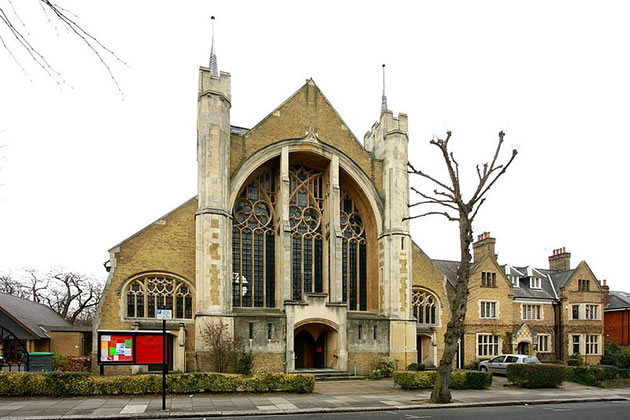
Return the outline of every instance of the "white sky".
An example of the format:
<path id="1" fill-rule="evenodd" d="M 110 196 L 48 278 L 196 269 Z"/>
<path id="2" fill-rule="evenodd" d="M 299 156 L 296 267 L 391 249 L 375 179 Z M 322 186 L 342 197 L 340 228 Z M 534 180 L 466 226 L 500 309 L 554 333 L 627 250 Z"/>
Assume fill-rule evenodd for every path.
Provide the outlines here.
<path id="1" fill-rule="evenodd" d="M 517 146 L 520 155 L 508 174 L 494 187 L 475 224 L 475 235 L 487 230 L 496 238 L 500 263 L 545 267 L 553 249 L 565 246 L 572 254 L 572 266 L 585 259 L 599 279 L 607 279 L 612 289 L 630 291 L 624 270 L 630 232 L 626 218 L 629 138 L 630 58 L 628 52 L 630 3 L 605 1 L 455 2 L 362 2 L 106 1 L 58 0 L 61 5 L 80 16 L 79 22 L 129 64 L 129 68 L 110 62 L 125 95 L 124 102 L 99 61 L 77 40 L 60 29 L 57 35 L 33 0 L 13 3 L 30 30 L 32 41 L 69 82 L 61 90 L 17 48 L 13 50 L 27 69 L 32 82 L 0 47 L 0 146 L 0 224 L 0 272 L 27 266 L 45 269 L 57 266 L 105 277 L 102 263 L 108 259 L 108 249 L 196 194 L 196 100 L 199 65 L 207 65 L 210 47 L 210 15 L 217 15 L 216 40 L 219 68 L 232 74 L 232 124 L 251 128 L 312 76 L 360 141 L 380 113 L 381 63 L 387 63 L 387 95 L 390 110 L 409 114 L 411 162 L 434 174 L 442 170 L 439 153 L 427 141 L 450 128 L 455 155 L 474 181 L 474 165 L 491 156 L 499 129 L 506 130 L 506 148 Z M 412 237 L 433 258 L 458 259 L 458 227 L 437 217 L 412 221 Z M 7 0 L 0 0 L 0 7 L 9 12 Z M 6 29 L 0 26 L 0 35 L 9 40 Z"/>

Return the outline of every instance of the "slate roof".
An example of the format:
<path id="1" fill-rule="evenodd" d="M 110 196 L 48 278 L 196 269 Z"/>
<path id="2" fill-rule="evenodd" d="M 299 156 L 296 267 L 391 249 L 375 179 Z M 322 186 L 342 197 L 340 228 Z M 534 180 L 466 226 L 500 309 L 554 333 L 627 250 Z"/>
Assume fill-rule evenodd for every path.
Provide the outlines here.
<path id="1" fill-rule="evenodd" d="M 50 338 L 41 327 L 67 327 L 72 325 L 66 320 L 47 306 L 24 299 L 6 294 L 0 292 L 0 311 L 2 311 L 9 317 L 15 320 L 35 336 L 41 338 Z"/>
<path id="2" fill-rule="evenodd" d="M 605 310 L 613 310 L 626 309 L 630 310 L 630 293 L 626 292 L 618 291 L 610 291 L 608 298 L 608 303 L 605 307 Z"/>
<path id="3" fill-rule="evenodd" d="M 515 298 L 528 299 L 544 299 L 553 300 L 557 299 L 554 289 L 548 278 L 546 270 L 538 269 L 529 267 L 509 266 L 511 269 L 510 275 L 519 277 L 519 287 L 513 287 L 514 295 Z M 541 289 L 531 288 L 530 277 L 527 275 L 531 273 L 533 277 L 541 278 Z M 502 267 L 505 273 L 505 265 Z"/>
<path id="4" fill-rule="evenodd" d="M 439 260 L 432 260 L 434 264 L 436 264 L 439 270 L 446 276 L 448 283 L 452 286 L 456 286 L 457 276 L 457 270 L 459 266 L 459 261 Z"/>
<path id="5" fill-rule="evenodd" d="M 242 136 L 246 134 L 249 130 L 249 129 L 241 127 L 235 126 L 230 126 L 230 131 L 232 134 L 236 134 L 240 136 Z"/>

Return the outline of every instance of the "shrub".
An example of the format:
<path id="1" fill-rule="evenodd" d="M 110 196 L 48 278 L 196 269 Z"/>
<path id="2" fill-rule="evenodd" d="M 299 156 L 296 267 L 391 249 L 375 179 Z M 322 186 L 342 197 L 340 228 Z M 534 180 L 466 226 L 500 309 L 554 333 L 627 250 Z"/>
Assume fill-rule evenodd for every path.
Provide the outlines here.
<path id="1" fill-rule="evenodd" d="M 509 364 L 507 368 L 507 379 L 517 385 L 522 387 L 531 388 L 555 387 L 561 385 L 565 379 L 566 373 L 566 368 L 560 365 L 542 364 Z"/>
<path id="2" fill-rule="evenodd" d="M 425 369 L 425 365 L 421 363 L 411 363 L 411 364 L 407 366 L 406 370 L 409 371 L 424 371 Z"/>
<path id="3" fill-rule="evenodd" d="M 601 382 L 599 386 L 605 388 L 626 388 L 630 387 L 630 379 L 628 378 L 620 378 L 618 379 L 614 379 Z"/>
<path id="4" fill-rule="evenodd" d="M 624 351 L 619 353 L 617 365 L 619 368 L 626 369 L 630 368 L 630 351 Z"/>
<path id="5" fill-rule="evenodd" d="M 583 360 L 581 356 L 577 354 L 574 354 L 569 357 L 567 362 L 568 366 L 583 366 Z"/>
<path id="6" fill-rule="evenodd" d="M 589 367 L 594 370 L 596 379 L 600 381 L 610 380 L 615 379 L 619 377 L 619 368 L 615 366 L 605 365 L 600 365 L 596 366 Z"/>
<path id="7" fill-rule="evenodd" d="M 619 369 L 618 371 L 619 377 L 623 379 L 627 379 L 630 378 L 630 369 Z"/>
<path id="8" fill-rule="evenodd" d="M 162 380 L 161 375 L 149 374 L 144 375 L 99 377 L 80 372 L 17 373 L 0 372 L 0 396 L 46 396 L 61 397 L 100 394 L 104 395 L 141 394 L 155 394 L 161 392 Z M 314 388 L 314 376 L 303 374 L 275 374 L 265 373 L 247 377 L 231 374 L 205 373 L 167 375 L 167 389 L 169 393 L 232 392 L 240 391 L 261 392 L 278 391 L 300 393 L 311 393 Z"/>
<path id="9" fill-rule="evenodd" d="M 484 372 L 463 370 L 453 371 L 450 378 L 450 388 L 459 390 L 468 389 L 480 389 L 489 388 L 492 383 L 492 374 L 488 372 Z M 435 384 L 437 372 L 433 371 L 425 371 L 421 372 L 413 371 L 397 371 L 393 373 L 394 383 L 404 389 L 421 389 L 432 388 Z"/>
<path id="10" fill-rule="evenodd" d="M 455 390 L 474 389 L 482 389 L 489 388 L 492 384 L 492 373 L 486 372 L 467 370 L 462 370 L 460 371 L 456 371 L 451 374 L 449 386 L 450 388 Z"/>
<path id="11" fill-rule="evenodd" d="M 52 356 L 53 368 L 53 370 L 61 370 L 69 364 L 69 362 L 65 357 L 60 354 L 56 352 L 54 352 Z"/>
<path id="12" fill-rule="evenodd" d="M 601 359 L 600 362 L 601 365 L 608 365 L 617 366 L 619 357 L 617 354 L 604 354 Z"/>
<path id="13" fill-rule="evenodd" d="M 394 384 L 401 386 L 404 389 L 414 389 L 431 388 L 435 385 L 436 371 L 431 371 L 418 372 L 412 371 L 394 371 L 393 376 Z"/>
<path id="14" fill-rule="evenodd" d="M 237 359 L 235 369 L 236 373 L 245 375 L 249 376 L 252 374 L 253 362 L 253 355 L 251 351 L 244 353 Z"/>
<path id="15" fill-rule="evenodd" d="M 601 386 L 603 382 L 617 379 L 621 376 L 620 371 L 616 366 L 603 366 L 582 367 L 571 367 L 567 369 L 567 380 L 589 386 Z"/>
<path id="16" fill-rule="evenodd" d="M 395 358 L 387 356 L 380 359 L 377 369 L 382 372 L 383 377 L 391 377 L 393 372 L 396 368 L 398 362 Z"/>

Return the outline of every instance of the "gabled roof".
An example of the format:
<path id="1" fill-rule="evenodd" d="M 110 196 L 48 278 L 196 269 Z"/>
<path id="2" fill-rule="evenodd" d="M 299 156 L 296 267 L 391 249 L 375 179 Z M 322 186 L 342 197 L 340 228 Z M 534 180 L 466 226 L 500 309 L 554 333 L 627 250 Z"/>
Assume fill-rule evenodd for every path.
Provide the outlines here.
<path id="1" fill-rule="evenodd" d="M 459 261 L 441 260 L 431 260 L 436 264 L 438 268 L 446 277 L 448 282 L 451 286 L 455 287 L 457 280 L 457 271 L 460 263 Z"/>
<path id="2" fill-rule="evenodd" d="M 47 306 L 24 299 L 6 294 L 0 292 L 0 310 L 34 336 L 40 338 L 50 338 L 46 332 L 46 327 L 68 327 L 72 325 L 66 320 Z"/>
<path id="3" fill-rule="evenodd" d="M 572 269 L 564 271 L 555 271 L 544 269 L 537 269 L 545 274 L 549 275 L 551 279 L 556 290 L 558 291 L 567 284 L 572 277 L 576 270 L 577 269 Z"/>
<path id="4" fill-rule="evenodd" d="M 608 302 L 604 310 L 613 310 L 626 309 L 630 310 L 630 293 L 626 292 L 618 291 L 609 291 Z"/>
<path id="5" fill-rule="evenodd" d="M 522 267 L 518 266 L 510 266 L 511 270 L 510 275 L 519 277 L 519 287 L 513 287 L 515 298 L 528 299 L 546 299 L 553 300 L 558 299 L 554 290 L 554 286 L 550 283 L 549 278 L 543 270 L 527 266 Z M 531 288 L 531 283 L 528 274 L 531 273 L 535 277 L 541 279 L 541 289 Z M 503 267 L 505 271 L 505 265 Z"/>

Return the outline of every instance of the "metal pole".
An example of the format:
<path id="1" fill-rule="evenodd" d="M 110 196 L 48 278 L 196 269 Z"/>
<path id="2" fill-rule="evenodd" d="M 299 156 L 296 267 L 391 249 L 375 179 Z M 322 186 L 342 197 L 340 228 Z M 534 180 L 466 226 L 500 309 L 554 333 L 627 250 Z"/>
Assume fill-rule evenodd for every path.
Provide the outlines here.
<path id="1" fill-rule="evenodd" d="M 163 349 L 163 358 L 162 381 L 162 410 L 166 410 L 166 378 L 168 366 L 167 361 L 167 351 L 166 328 L 166 319 L 162 319 L 162 327 Z"/>

